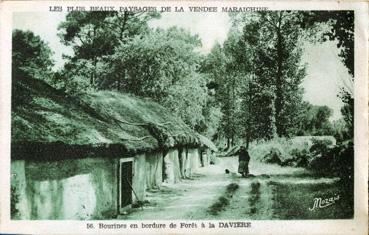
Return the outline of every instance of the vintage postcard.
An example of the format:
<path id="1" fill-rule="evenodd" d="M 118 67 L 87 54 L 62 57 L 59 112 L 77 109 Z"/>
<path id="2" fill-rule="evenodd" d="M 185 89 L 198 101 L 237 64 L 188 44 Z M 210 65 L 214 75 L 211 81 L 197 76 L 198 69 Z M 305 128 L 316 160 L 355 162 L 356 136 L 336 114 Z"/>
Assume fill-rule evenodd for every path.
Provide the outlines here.
<path id="1" fill-rule="evenodd" d="M 277 1 L 45 1 L 1 1 L 0 6 L 0 43 L 1 47 L 0 78 L 0 233 L 15 234 L 360 234 L 367 234 L 368 220 L 368 46 L 368 4 L 364 2 L 314 1 L 287 2 Z"/>

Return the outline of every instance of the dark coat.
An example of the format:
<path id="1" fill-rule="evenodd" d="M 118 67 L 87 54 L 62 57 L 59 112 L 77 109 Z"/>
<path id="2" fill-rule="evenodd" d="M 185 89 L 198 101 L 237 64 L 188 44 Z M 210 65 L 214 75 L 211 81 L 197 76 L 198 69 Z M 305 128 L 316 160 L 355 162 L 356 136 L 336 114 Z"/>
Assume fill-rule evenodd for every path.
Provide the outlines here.
<path id="1" fill-rule="evenodd" d="M 239 161 L 245 161 L 249 162 L 250 158 L 250 156 L 247 150 L 245 149 L 240 149 L 238 152 L 239 157 Z"/>

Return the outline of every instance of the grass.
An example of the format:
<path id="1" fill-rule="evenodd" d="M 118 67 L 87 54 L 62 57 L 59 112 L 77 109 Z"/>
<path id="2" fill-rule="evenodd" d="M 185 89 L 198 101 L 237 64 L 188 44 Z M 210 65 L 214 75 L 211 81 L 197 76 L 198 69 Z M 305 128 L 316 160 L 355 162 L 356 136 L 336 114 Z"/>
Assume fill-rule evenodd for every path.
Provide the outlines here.
<path id="1" fill-rule="evenodd" d="M 208 211 L 209 211 L 210 214 L 215 215 L 219 214 L 219 212 L 223 211 L 229 204 L 229 199 L 223 196 L 220 196 L 217 201 L 210 206 Z"/>
<path id="2" fill-rule="evenodd" d="M 226 192 L 229 194 L 231 194 L 235 192 L 239 187 L 239 185 L 235 183 L 230 183 L 232 184 L 227 185 Z"/>
<path id="3" fill-rule="evenodd" d="M 217 215 L 222 211 L 230 204 L 230 200 L 235 192 L 239 187 L 239 185 L 235 183 L 230 183 L 232 184 L 227 185 L 224 195 L 220 196 L 209 208 L 208 211 L 211 215 Z"/>

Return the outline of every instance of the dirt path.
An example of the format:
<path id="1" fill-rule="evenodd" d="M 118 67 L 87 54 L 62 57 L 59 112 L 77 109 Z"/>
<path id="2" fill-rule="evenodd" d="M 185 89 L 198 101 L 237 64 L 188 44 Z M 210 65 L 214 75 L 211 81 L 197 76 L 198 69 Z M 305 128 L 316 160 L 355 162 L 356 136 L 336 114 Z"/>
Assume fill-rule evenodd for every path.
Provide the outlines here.
<path id="1" fill-rule="evenodd" d="M 138 219 L 142 220 L 155 219 L 165 220 L 170 219 L 252 219 L 300 219 L 328 218 L 334 216 L 334 218 L 346 218 L 347 204 L 344 198 L 335 205 L 325 210 L 309 212 L 309 207 L 313 205 L 314 198 L 318 196 L 333 196 L 340 193 L 337 189 L 337 178 L 321 178 L 312 176 L 309 172 L 301 168 L 283 167 L 255 162 L 250 162 L 250 172 L 255 177 L 242 178 L 237 173 L 238 161 L 236 156 L 229 158 L 221 158 L 219 164 L 199 169 L 198 174 L 191 180 L 184 180 L 177 184 L 163 186 L 161 190 L 154 192 L 148 192 L 147 199 L 149 203 L 142 208 L 133 209 L 128 215 L 121 215 L 118 219 Z M 238 186 L 230 194 L 227 190 L 230 184 Z M 229 170 L 231 174 L 225 174 L 225 169 Z"/>
<path id="2" fill-rule="evenodd" d="M 338 178 L 331 178 L 315 176 L 310 172 L 302 168 L 282 167 L 275 165 L 265 164 L 258 162 L 252 162 L 250 165 L 251 173 L 254 177 L 237 179 L 238 189 L 230 196 L 228 196 L 229 201 L 225 209 L 214 215 L 204 218 L 217 219 L 249 219 L 253 220 L 266 219 L 309 219 L 332 218 L 349 218 L 351 211 L 348 209 L 349 203 L 340 188 Z M 322 209 L 309 210 L 313 207 L 315 198 L 325 198 L 336 197 L 339 195 L 341 199 L 337 201 L 329 207 Z"/>
<path id="3" fill-rule="evenodd" d="M 237 165 L 237 161 L 231 157 L 226 159 L 220 159 L 219 164 L 206 167 L 200 168 L 195 176 L 191 179 L 182 180 L 180 183 L 171 185 L 164 184 L 161 190 L 152 192 L 148 192 L 146 199 L 150 202 L 142 208 L 136 208 L 127 215 L 123 215 L 119 216 L 119 219 L 158 219 L 195 219 L 200 217 L 204 218 L 206 214 L 206 210 L 223 191 L 226 186 L 237 179 L 238 177 L 235 173 L 231 174 L 225 174 L 225 169 L 235 172 Z"/>

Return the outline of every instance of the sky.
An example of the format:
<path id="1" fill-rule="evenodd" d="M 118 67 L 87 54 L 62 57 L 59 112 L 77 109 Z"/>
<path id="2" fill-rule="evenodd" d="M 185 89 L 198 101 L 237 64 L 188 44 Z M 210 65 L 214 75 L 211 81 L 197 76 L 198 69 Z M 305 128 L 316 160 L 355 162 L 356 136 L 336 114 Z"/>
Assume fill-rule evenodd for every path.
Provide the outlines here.
<path id="1" fill-rule="evenodd" d="M 222 43 L 226 39 L 228 31 L 231 26 L 228 15 L 223 13 L 214 13 L 208 14 L 198 13 L 184 12 L 182 13 L 168 13 L 164 15 L 159 19 L 151 22 L 150 26 L 154 27 L 167 28 L 174 26 L 178 26 L 190 31 L 192 34 L 196 34 L 200 37 L 202 42 L 202 46 L 201 51 L 204 53 L 209 53 L 216 42 Z"/>
<path id="2" fill-rule="evenodd" d="M 305 91 L 303 99 L 315 105 L 326 105 L 333 110 L 332 120 L 337 119 L 341 117 L 340 110 L 342 106 L 342 102 L 337 96 L 340 88 L 345 81 L 349 80 L 350 75 L 338 56 L 338 51 L 334 41 L 328 41 L 328 42 L 316 44 L 306 43 L 304 53 L 302 58 L 302 62 L 307 64 L 307 75 L 302 84 Z M 151 27 L 167 28 L 172 26 L 176 26 L 184 28 L 194 34 L 198 34 L 202 41 L 202 45 L 201 52 L 206 54 L 210 51 L 213 45 L 217 42 L 221 43 L 226 39 L 228 30 L 231 26 L 230 20 L 227 14 L 223 13 L 218 13 L 206 14 L 185 12 L 183 13 L 171 13 L 163 14 L 161 18 L 150 22 Z M 23 12 L 13 16 L 13 29 L 31 30 L 42 38 L 50 47 L 54 52 L 53 58 L 55 62 L 55 69 L 61 68 L 65 62 L 62 58 L 62 54 L 71 55 L 73 52 L 71 48 L 63 45 L 57 35 L 57 28 L 60 22 L 64 20 L 66 13 L 48 13 L 42 12 L 38 13 L 32 12 L 31 13 Z"/>

